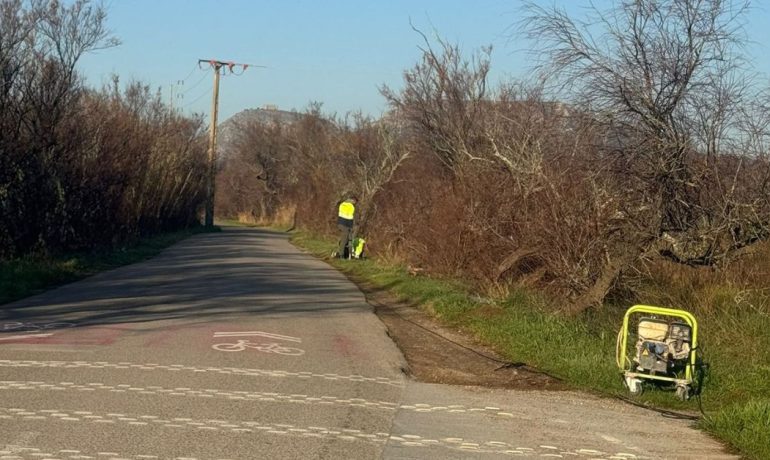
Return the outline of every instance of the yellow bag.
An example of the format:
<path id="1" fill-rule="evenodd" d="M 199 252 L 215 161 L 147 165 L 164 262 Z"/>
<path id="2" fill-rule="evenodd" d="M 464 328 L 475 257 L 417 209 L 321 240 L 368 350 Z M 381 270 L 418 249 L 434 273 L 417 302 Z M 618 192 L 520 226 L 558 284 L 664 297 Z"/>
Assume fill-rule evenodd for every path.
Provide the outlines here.
<path id="1" fill-rule="evenodd" d="M 362 258 L 362 257 L 365 241 L 363 238 L 355 238 L 353 242 L 353 258 L 358 259 Z"/>

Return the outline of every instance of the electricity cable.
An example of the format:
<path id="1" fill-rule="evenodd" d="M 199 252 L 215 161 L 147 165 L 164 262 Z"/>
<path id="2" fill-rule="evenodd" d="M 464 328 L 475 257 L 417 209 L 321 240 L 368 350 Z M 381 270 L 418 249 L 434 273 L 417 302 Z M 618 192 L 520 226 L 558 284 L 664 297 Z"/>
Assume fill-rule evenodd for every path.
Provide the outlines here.
<path id="1" fill-rule="evenodd" d="M 512 362 L 500 359 L 474 349 L 449 338 L 414 321 L 405 317 L 393 309 L 383 304 L 372 299 L 368 294 L 364 293 L 365 299 L 368 304 L 375 308 L 385 308 L 400 319 L 421 329 L 452 344 L 475 354 L 487 360 L 501 364 L 495 371 L 507 368 L 522 368 L 532 372 L 547 376 L 559 382 L 564 380 L 560 378 L 541 370 L 533 368 L 522 362 Z M 693 421 L 697 421 L 701 419 L 709 419 L 702 407 L 701 392 L 707 366 L 702 364 L 701 367 L 704 373 L 695 396 L 701 416 L 692 415 L 665 409 L 652 407 L 619 394 L 608 394 L 613 398 L 638 407 L 656 412 L 665 417 L 670 418 Z"/>
<path id="2" fill-rule="evenodd" d="M 204 73 L 193 85 L 188 88 L 186 88 L 179 94 L 183 95 L 196 88 L 208 75 L 207 73 Z"/>
<path id="3" fill-rule="evenodd" d="M 693 367 L 693 374 L 694 378 L 693 382 L 698 384 L 692 387 L 695 392 L 693 395 L 698 405 L 698 409 L 701 415 L 697 416 L 660 408 L 652 407 L 630 398 L 616 393 L 610 394 L 614 398 L 641 408 L 657 412 L 665 417 L 693 421 L 704 420 L 708 420 L 709 416 L 705 413 L 702 403 L 702 392 L 708 372 L 708 365 L 703 358 L 702 352 L 700 352 L 701 346 L 690 349 L 692 354 L 698 351 L 701 357 L 699 363 L 696 359 L 696 364 L 687 364 Z M 620 342 L 622 331 L 618 335 L 618 340 L 616 352 L 616 361 L 620 367 L 621 359 L 619 355 Z M 622 373 L 619 375 L 624 386 L 626 385 L 625 379 Z"/>
<path id="4" fill-rule="evenodd" d="M 517 369 L 524 369 L 531 372 L 547 376 L 562 383 L 562 379 L 546 372 L 529 366 L 523 362 L 514 362 L 503 360 L 479 351 L 458 342 L 405 317 L 393 309 L 383 304 L 372 299 L 365 293 L 364 295 L 367 303 L 376 309 L 379 308 L 387 308 L 389 312 L 395 315 L 400 319 L 421 329 L 456 346 L 479 356 L 485 359 L 501 365 L 495 371 L 512 368 Z"/>
<path id="5" fill-rule="evenodd" d="M 193 74 L 196 70 L 200 70 L 199 66 L 197 65 L 195 65 L 188 74 L 183 78 L 179 80 L 183 82 L 184 82 L 188 80 Z"/>
<path id="6" fill-rule="evenodd" d="M 191 101 L 182 105 L 181 108 L 185 108 L 196 103 L 197 102 L 206 95 L 210 94 L 212 89 L 213 89 L 213 86 L 206 88 L 206 91 L 202 92 L 201 94 Z"/>

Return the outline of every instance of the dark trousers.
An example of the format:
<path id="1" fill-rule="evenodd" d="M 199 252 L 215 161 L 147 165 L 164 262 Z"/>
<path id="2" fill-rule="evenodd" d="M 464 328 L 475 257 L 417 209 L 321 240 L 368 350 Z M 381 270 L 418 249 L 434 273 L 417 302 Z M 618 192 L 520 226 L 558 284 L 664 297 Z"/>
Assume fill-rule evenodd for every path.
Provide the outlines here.
<path id="1" fill-rule="evenodd" d="M 349 258 L 349 252 L 352 251 L 352 244 L 351 240 L 352 236 L 352 227 L 346 225 L 338 224 L 338 228 L 340 236 L 339 244 L 338 247 L 337 256 L 341 258 Z"/>

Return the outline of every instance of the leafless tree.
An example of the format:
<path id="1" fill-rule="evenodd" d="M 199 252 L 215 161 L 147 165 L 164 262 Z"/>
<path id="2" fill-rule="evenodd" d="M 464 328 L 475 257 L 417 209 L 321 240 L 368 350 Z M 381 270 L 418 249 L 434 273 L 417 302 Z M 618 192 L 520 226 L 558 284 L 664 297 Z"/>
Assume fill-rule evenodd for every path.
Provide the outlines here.
<path id="1" fill-rule="evenodd" d="M 201 201 L 205 156 L 200 119 L 182 117 L 170 112 L 147 86 L 134 83 L 121 92 L 116 78 L 114 87 L 98 91 L 87 88 L 75 68 L 85 53 L 118 44 L 106 28 L 104 6 L 87 0 L 64 2 L 53 0 L 0 0 L 0 257 L 86 248 L 99 244 L 110 244 L 145 234 L 194 222 L 198 205 Z"/>
<path id="2" fill-rule="evenodd" d="M 376 211 L 376 197 L 393 179 L 397 171 L 410 156 L 410 151 L 403 141 L 403 131 L 397 118 L 389 117 L 376 121 L 360 113 L 350 115 L 351 120 L 347 120 L 337 125 L 337 135 L 340 148 L 340 157 L 344 160 L 337 164 L 347 179 L 338 193 L 344 193 L 346 190 L 358 194 L 358 199 L 356 233 L 366 233 L 368 224 Z"/>
<path id="3" fill-rule="evenodd" d="M 469 60 L 463 59 L 460 47 L 438 38 L 439 50 L 434 50 L 426 36 L 421 32 L 415 29 L 422 37 L 424 42 L 422 61 L 404 73 L 404 87 L 399 93 L 385 86 L 380 91 L 397 113 L 418 127 L 431 148 L 448 168 L 455 168 L 464 162 L 477 160 L 475 144 L 481 140 L 481 130 L 477 129 L 477 123 L 482 111 L 487 93 L 487 76 L 489 71 L 491 47 L 484 48 Z"/>
<path id="4" fill-rule="evenodd" d="M 739 49 L 742 42 L 741 21 L 748 7 L 747 2 L 723 0 L 622 0 L 607 12 L 594 9 L 592 21 L 578 22 L 558 8 L 547 9 L 528 3 L 523 28 L 545 60 L 540 69 L 562 90 L 560 94 L 604 124 L 607 142 L 598 146 L 602 162 L 613 165 L 617 190 L 625 190 L 612 232 L 622 231 L 624 243 L 607 250 L 603 266 L 592 273 L 593 283 L 569 310 L 579 311 L 602 300 L 623 269 L 643 257 L 661 255 L 682 264 L 714 265 L 742 247 L 770 236 L 766 194 L 763 198 L 759 188 L 739 186 L 747 176 L 745 152 L 728 150 L 730 137 L 735 133 L 735 122 L 751 86 L 743 77 Z"/>

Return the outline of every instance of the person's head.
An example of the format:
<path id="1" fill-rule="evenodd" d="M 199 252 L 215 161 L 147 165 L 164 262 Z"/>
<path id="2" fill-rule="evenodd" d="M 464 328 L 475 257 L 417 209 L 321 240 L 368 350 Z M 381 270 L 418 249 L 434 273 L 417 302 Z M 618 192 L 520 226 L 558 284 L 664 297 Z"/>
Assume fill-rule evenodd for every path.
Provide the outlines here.
<path id="1" fill-rule="evenodd" d="M 349 201 L 355 204 L 356 203 L 358 202 L 358 199 L 356 195 L 350 195 L 348 199 L 348 201 Z"/>

